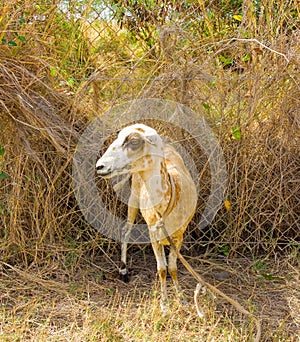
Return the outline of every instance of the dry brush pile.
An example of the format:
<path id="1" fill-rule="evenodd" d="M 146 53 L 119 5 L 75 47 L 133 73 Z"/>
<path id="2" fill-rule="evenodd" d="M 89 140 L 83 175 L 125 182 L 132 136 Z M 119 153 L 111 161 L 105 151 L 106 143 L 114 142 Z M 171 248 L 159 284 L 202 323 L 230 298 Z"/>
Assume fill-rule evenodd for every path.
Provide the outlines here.
<path id="1" fill-rule="evenodd" d="M 9 255 L 21 255 L 26 259 L 39 258 L 45 243 L 62 243 L 63 239 L 70 239 L 88 229 L 78 210 L 72 191 L 70 172 L 73 152 L 80 134 L 90 120 L 112 105 L 128 100 L 148 97 L 165 98 L 183 103 L 206 117 L 222 146 L 227 165 L 228 181 L 225 204 L 218 213 L 212 225 L 204 233 L 195 229 L 201 208 L 187 239 L 187 247 L 196 247 L 201 240 L 202 251 L 222 251 L 254 255 L 258 253 L 290 252 L 296 247 L 299 235 L 299 31 L 295 30 L 274 38 L 271 49 L 255 39 L 225 39 L 218 42 L 196 41 L 183 29 L 172 27 L 161 28 L 157 46 L 151 50 L 160 49 L 155 61 L 152 54 L 146 54 L 129 67 L 128 62 L 121 62 L 116 66 L 119 46 L 109 53 L 108 60 L 104 52 L 101 56 L 89 47 L 87 24 L 76 26 L 71 32 L 80 43 L 77 47 L 69 49 L 69 61 L 81 59 L 73 68 L 73 73 L 86 71 L 90 76 L 77 87 L 59 71 L 59 62 L 67 64 L 63 57 L 63 47 L 66 37 L 56 35 L 57 26 L 61 25 L 54 16 L 54 8 L 50 8 L 45 20 L 25 26 L 22 12 L 15 11 L 6 23 L 6 36 L 2 38 L 2 47 L 0 55 L 1 87 L 1 166 L 2 170 L 1 193 L 2 248 Z M 209 191 L 209 173 L 201 183 L 203 196 L 202 205 Z M 202 152 L 199 146 L 188 146 L 196 161 Z M 98 33 L 102 45 L 104 38 L 113 39 L 103 33 L 105 26 Z M 51 57 L 55 52 L 57 59 Z"/>

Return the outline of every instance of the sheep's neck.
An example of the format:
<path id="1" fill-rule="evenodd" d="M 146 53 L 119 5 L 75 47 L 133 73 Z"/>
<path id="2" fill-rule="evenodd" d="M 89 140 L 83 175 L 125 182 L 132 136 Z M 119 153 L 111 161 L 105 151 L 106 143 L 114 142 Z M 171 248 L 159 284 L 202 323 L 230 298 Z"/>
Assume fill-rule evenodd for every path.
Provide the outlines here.
<path id="1" fill-rule="evenodd" d="M 139 173 L 147 191 L 148 200 L 148 204 L 153 208 L 161 215 L 163 214 L 167 207 L 171 197 L 171 187 L 169 177 L 166 166 L 165 161 L 161 160 L 154 165 L 156 166 L 150 169 L 142 171 Z"/>

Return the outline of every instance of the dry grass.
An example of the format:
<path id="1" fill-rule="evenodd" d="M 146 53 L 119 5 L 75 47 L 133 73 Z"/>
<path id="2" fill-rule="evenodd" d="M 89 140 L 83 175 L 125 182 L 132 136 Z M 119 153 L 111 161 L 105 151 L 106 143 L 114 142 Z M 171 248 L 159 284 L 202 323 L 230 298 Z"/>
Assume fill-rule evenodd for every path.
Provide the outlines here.
<path id="1" fill-rule="evenodd" d="M 170 302 L 169 313 L 162 317 L 159 307 L 158 288 L 158 279 L 155 280 L 155 267 L 147 270 L 146 265 L 154 263 L 154 258 L 147 257 L 141 262 L 135 257 L 133 266 L 131 283 L 127 285 L 116 280 L 117 273 L 110 262 L 99 256 L 89 262 L 84 258 L 77 260 L 76 264 L 66 270 L 63 257 L 60 261 L 49 261 L 47 267 L 35 266 L 23 269 L 2 264 L 1 279 L 2 302 L 1 311 L 1 336 L 2 340 L 76 341 L 163 341 L 167 340 L 172 341 L 251 341 L 255 331 L 254 322 L 250 322 L 232 310 L 228 304 L 207 295 L 200 297 L 199 302 L 206 315 L 202 320 L 197 315 L 192 300 L 195 281 L 181 268 L 181 282 L 188 301 L 186 305 L 179 304 L 173 297 Z M 264 265 L 275 277 L 269 280 L 247 260 L 231 260 L 227 262 L 220 260 L 214 260 L 215 265 L 201 264 L 196 258 L 191 261 L 196 270 L 228 294 L 240 300 L 253 311 L 258 312 L 263 320 L 262 341 L 296 341 L 297 323 L 299 316 L 298 296 L 295 286 L 298 279 L 294 278 L 295 274 L 288 264 L 283 273 L 282 266 L 273 262 Z M 220 282 L 217 277 L 227 278 Z"/>
<path id="2" fill-rule="evenodd" d="M 264 1 L 265 16 L 257 18 L 244 3 L 244 21 L 239 25 L 231 26 L 218 21 L 220 27 L 215 27 L 216 18 L 205 17 L 202 30 L 169 25 L 161 28 L 152 47 L 132 41 L 125 27 L 114 36 L 117 24 L 82 22 L 73 17 L 58 16 L 56 5 L 48 7 L 42 2 L 35 7 L 28 0 L 20 10 L 17 0 L 0 4 L 0 115 L 0 169 L 7 177 L 0 176 L 0 244 L 1 252 L 0 275 L 0 339 L 4 341 L 166 341 L 251 341 L 256 326 L 219 299 L 212 299 L 208 294 L 199 298 L 207 317 L 200 321 L 192 302 L 195 280 L 181 267 L 180 277 L 189 305 L 182 306 L 172 301 L 169 314 L 163 317 L 159 311 L 155 261 L 148 247 L 130 247 L 131 282 L 128 286 L 116 280 L 119 245 L 97 233 L 86 223 L 77 206 L 71 183 L 72 156 L 79 136 L 92 119 L 115 104 L 138 98 L 157 97 L 182 102 L 206 117 L 222 146 L 228 169 L 228 183 L 226 197 L 232 209 L 221 208 L 210 227 L 201 233 L 196 226 L 202 211 L 201 205 L 189 229 L 182 252 L 189 257 L 193 267 L 209 281 L 237 300 L 263 320 L 262 341 L 296 341 L 299 328 L 299 240 L 300 214 L 299 210 L 300 174 L 299 135 L 300 129 L 299 54 L 298 4 L 288 1 L 278 5 Z M 186 146 L 200 168 L 207 161 L 194 141 Z M 201 204 L 208 198 L 210 174 L 203 174 Z M 175 129 L 153 122 L 173 140 L 179 139 Z M 242 136 L 237 139 L 233 131 L 237 127 Z M 99 41 L 106 49 L 97 51 Z M 245 35 L 258 40 L 245 40 Z M 115 203 L 112 209 L 116 211 L 120 209 Z M 216 29 L 215 38 L 209 34 Z M 112 193 L 106 195 L 110 203 Z M 293 5 L 294 15 L 289 9 Z M 93 45 L 89 39 L 92 33 Z"/>

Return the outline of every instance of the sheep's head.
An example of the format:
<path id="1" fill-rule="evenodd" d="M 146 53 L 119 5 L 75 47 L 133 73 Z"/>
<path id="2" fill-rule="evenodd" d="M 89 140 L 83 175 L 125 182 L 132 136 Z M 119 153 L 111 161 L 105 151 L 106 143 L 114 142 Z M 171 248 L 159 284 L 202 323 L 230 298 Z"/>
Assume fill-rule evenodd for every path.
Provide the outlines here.
<path id="1" fill-rule="evenodd" d="M 110 178 L 122 174 L 130 172 L 132 173 L 151 169 L 155 165 L 157 161 L 161 161 L 164 157 L 163 152 L 163 143 L 161 138 L 156 131 L 156 130 L 143 124 L 133 124 L 135 125 L 128 126 L 122 129 L 119 133 L 117 138 L 109 147 L 102 157 L 96 162 L 96 169 L 99 176 L 106 178 Z"/>

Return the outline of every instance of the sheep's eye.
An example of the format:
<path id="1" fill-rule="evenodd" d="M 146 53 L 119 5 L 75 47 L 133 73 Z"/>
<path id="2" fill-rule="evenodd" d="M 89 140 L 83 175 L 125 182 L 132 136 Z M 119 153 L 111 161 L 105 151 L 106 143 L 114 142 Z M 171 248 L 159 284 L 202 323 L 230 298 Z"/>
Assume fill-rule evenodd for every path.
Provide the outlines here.
<path id="1" fill-rule="evenodd" d="M 131 139 L 130 142 L 130 144 L 136 146 L 140 143 L 140 139 Z"/>
<path id="2" fill-rule="evenodd" d="M 143 144 L 143 140 L 141 138 L 137 137 L 138 138 L 132 137 L 128 142 L 127 146 L 132 150 L 134 151 L 139 149 L 141 148 Z"/>
<path id="3" fill-rule="evenodd" d="M 122 146 L 125 148 L 130 148 L 131 150 L 135 150 L 139 149 L 143 145 L 144 141 L 141 137 L 136 134 L 132 134 L 128 136 L 127 136 L 124 141 Z"/>

